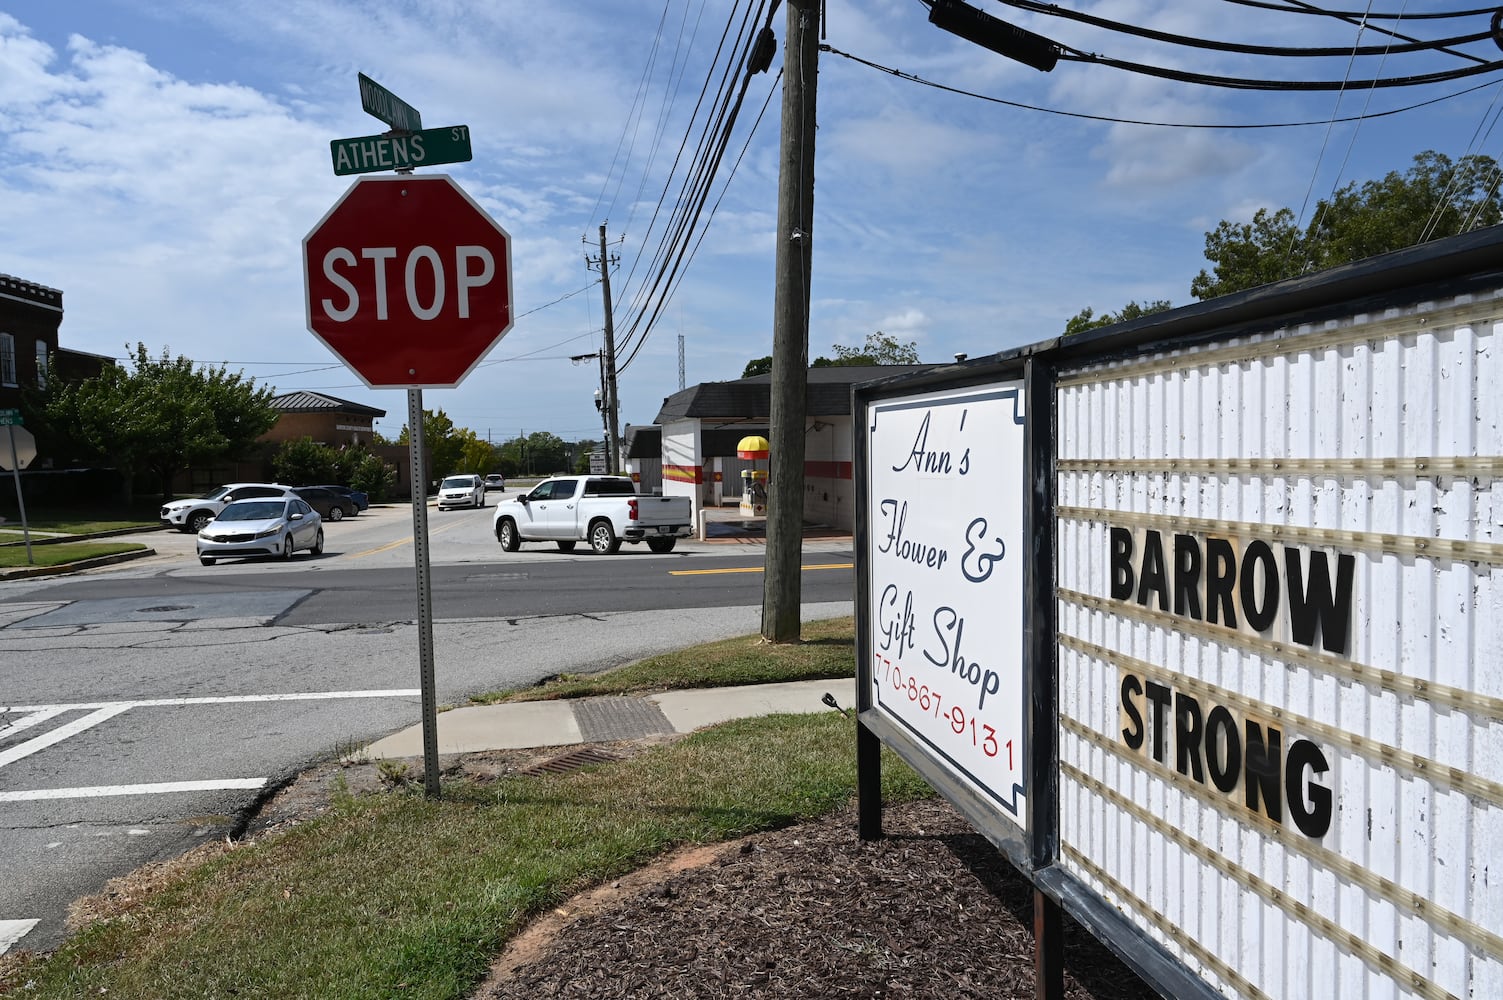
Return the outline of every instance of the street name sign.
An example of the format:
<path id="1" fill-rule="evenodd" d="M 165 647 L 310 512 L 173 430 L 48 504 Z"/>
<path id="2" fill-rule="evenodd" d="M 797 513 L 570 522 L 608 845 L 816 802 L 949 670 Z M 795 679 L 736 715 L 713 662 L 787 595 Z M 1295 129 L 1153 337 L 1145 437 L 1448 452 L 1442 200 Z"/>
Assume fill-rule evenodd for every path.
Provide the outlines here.
<path id="1" fill-rule="evenodd" d="M 0 409 L 0 426 L 14 425 L 17 426 L 24 424 L 20 411 L 12 408 L 13 409 Z"/>
<path id="2" fill-rule="evenodd" d="M 363 73 L 358 73 L 358 82 L 363 110 L 395 128 L 415 132 L 422 130 L 421 116 L 418 111 Z"/>
<path id="3" fill-rule="evenodd" d="M 355 137 L 332 140 L 330 144 L 334 173 L 338 176 L 390 170 L 404 170 L 416 167 L 469 161 L 473 158 L 468 126 L 459 125 L 418 131 L 405 135 Z"/>
<path id="4" fill-rule="evenodd" d="M 358 178 L 302 242 L 308 327 L 371 388 L 454 388 L 513 326 L 510 236 L 447 175 L 428 175 L 374 175 Z"/>

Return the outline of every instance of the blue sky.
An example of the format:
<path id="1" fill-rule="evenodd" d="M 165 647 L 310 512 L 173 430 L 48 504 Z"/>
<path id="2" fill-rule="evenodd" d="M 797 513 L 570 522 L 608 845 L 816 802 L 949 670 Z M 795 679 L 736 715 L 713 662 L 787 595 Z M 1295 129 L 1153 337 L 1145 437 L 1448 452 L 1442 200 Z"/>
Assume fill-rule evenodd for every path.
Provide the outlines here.
<path id="1" fill-rule="evenodd" d="M 0 271 L 64 290 L 63 346 L 121 358 L 134 343 L 238 370 L 279 391 L 313 389 L 387 410 L 377 429 L 395 437 L 406 416 L 404 392 L 367 389 L 305 329 L 300 241 L 351 181 L 332 175 L 330 139 L 379 133 L 385 126 L 361 111 L 356 73 L 365 72 L 419 109 L 425 126 L 470 125 L 476 159 L 446 169 L 513 237 L 516 326 L 457 389 L 425 391 L 424 404 L 495 442 L 544 429 L 570 440 L 602 436 L 593 400 L 599 369 L 568 360 L 602 347 L 601 288 L 584 263 L 604 222 L 622 263 L 612 277 L 618 330 L 638 308 L 661 232 L 651 221 L 691 115 L 718 34 L 736 6 L 726 0 L 356 3 L 343 0 L 10 0 L 0 15 Z M 1043 110 L 1011 106 L 921 85 L 828 51 L 820 59 L 810 357 L 861 344 L 876 329 L 917 346 L 922 361 L 980 356 L 1056 335 L 1083 306 L 1112 312 L 1130 300 L 1189 303 L 1189 283 L 1204 265 L 1204 234 L 1223 219 L 1246 221 L 1259 206 L 1309 212 L 1335 186 L 1405 169 L 1420 150 L 1500 156 L 1503 136 L 1490 130 L 1503 81 L 1496 73 L 1447 83 L 1352 93 L 1253 92 L 1204 87 L 1066 60 L 1046 75 L 940 31 L 920 0 L 829 0 L 826 42 L 837 51 L 945 86 Z M 774 94 L 785 21 L 779 9 L 772 72 L 755 77 L 714 189 L 715 214 L 670 302 L 621 372 L 621 423 L 649 423 L 678 384 L 681 336 L 686 383 L 739 378 L 747 359 L 771 353 L 779 98 Z M 1306 80 L 1398 76 L 1465 66 L 1459 58 L 1427 54 L 1288 60 L 1175 47 L 981 0 L 985 11 L 1090 53 L 1229 76 Z M 1357 44 L 1359 29 L 1336 19 L 1276 13 L 1222 0 L 1069 2 L 1063 7 L 1186 36 L 1300 46 Z M 1487 30 L 1487 16 L 1403 23 L 1399 29 L 1424 39 Z M 1189 124 L 1315 123 L 1291 129 L 1226 130 L 1122 124 L 1071 115 Z M 1423 108 L 1351 125 L 1328 121 L 1456 95 Z M 1489 60 L 1503 55 L 1486 42 L 1466 49 Z M 1474 5 L 1430 3 L 1415 10 L 1460 10 Z M 1370 28 L 1361 44 L 1384 43 Z"/>

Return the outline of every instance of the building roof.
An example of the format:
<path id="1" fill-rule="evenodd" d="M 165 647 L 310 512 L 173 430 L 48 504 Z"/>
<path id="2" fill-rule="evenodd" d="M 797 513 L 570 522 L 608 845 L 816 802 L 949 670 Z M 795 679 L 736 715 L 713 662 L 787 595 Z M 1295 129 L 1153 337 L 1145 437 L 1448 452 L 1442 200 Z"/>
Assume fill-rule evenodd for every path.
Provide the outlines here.
<path id="1" fill-rule="evenodd" d="M 384 417 L 387 411 L 311 391 L 295 391 L 276 396 L 269 402 L 272 407 L 283 412 L 292 413 L 317 413 L 321 412 L 359 414 L 374 417 Z"/>
<path id="2" fill-rule="evenodd" d="M 665 398 L 655 422 L 660 425 L 669 421 L 688 418 L 748 418 L 766 421 L 770 414 L 770 396 L 771 374 L 731 381 L 700 383 Z M 806 416 L 849 416 L 851 385 L 894 376 L 927 371 L 941 366 L 932 364 L 913 365 L 829 366 L 808 369 Z"/>
<path id="3" fill-rule="evenodd" d="M 61 311 L 63 291 L 0 272 L 0 293 L 15 299 Z"/>

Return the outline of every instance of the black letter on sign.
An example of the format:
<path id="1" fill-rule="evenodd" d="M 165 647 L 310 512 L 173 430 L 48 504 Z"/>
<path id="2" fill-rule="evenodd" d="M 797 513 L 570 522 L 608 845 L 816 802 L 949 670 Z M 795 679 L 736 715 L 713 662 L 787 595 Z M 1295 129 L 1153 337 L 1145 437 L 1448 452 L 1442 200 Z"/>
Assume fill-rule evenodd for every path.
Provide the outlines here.
<path id="1" fill-rule="evenodd" d="M 1240 577 L 1243 612 L 1250 627 L 1259 632 L 1264 632 L 1273 624 L 1278 612 L 1280 586 L 1275 557 L 1268 544 L 1259 540 L 1250 543 L 1245 552 Z M 1256 583 L 1260 575 L 1257 566 L 1262 563 L 1263 602 L 1260 608 L 1257 603 Z"/>
<path id="2" fill-rule="evenodd" d="M 1300 549 L 1293 547 L 1285 547 L 1286 572 L 1289 594 L 1291 633 L 1296 642 L 1313 647 L 1318 623 L 1323 648 L 1327 651 L 1340 654 L 1345 653 L 1347 645 L 1354 557 L 1349 554 L 1338 554 L 1337 579 L 1333 595 L 1326 552 L 1312 551 L 1308 586 L 1302 572 Z"/>
<path id="3" fill-rule="evenodd" d="M 1211 777 L 1217 788 L 1224 793 L 1232 793 L 1240 779 L 1241 763 L 1241 742 L 1236 721 L 1228 709 L 1218 705 L 1211 710 L 1207 717 L 1205 736 L 1206 758 Z M 1220 753 L 1224 741 L 1225 754 Z"/>
<path id="4" fill-rule="evenodd" d="M 1189 773 L 1197 783 L 1205 784 L 1200 749 L 1202 734 L 1200 702 L 1191 695 L 1177 692 L 1175 697 L 1176 737 L 1176 769 L 1181 775 Z"/>
<path id="5" fill-rule="evenodd" d="M 1262 811 L 1276 823 L 1282 822 L 1281 779 L 1281 731 L 1271 726 L 1266 731 L 1267 740 L 1265 745 L 1264 730 L 1255 722 L 1248 720 L 1246 726 L 1246 806 L 1255 813 L 1260 811 L 1259 801 L 1260 793 L 1265 801 Z"/>
<path id="6" fill-rule="evenodd" d="M 1147 606 L 1150 592 L 1157 590 L 1159 611 L 1169 611 L 1168 590 L 1160 532 L 1150 530 L 1145 532 L 1145 544 L 1136 600 L 1140 605 Z"/>
<path id="7" fill-rule="evenodd" d="M 1143 720 L 1134 700 L 1142 694 L 1142 685 L 1134 675 L 1128 674 L 1123 677 L 1121 684 L 1121 705 L 1130 722 L 1130 727 L 1122 730 L 1123 741 L 1131 748 L 1137 750 L 1142 747 L 1145 736 Z"/>
<path id="8" fill-rule="evenodd" d="M 1110 564 L 1111 582 L 1110 589 L 1112 600 L 1126 600 L 1132 597 L 1134 586 L 1134 575 L 1132 566 L 1133 538 L 1130 529 L 1113 526 L 1110 530 Z"/>
<path id="9" fill-rule="evenodd" d="M 1229 628 L 1237 628 L 1233 591 L 1235 586 L 1236 560 L 1233 548 L 1227 539 L 1208 538 L 1206 546 L 1207 580 L 1206 589 L 1207 621 L 1212 624 L 1222 623 Z"/>
<path id="10" fill-rule="evenodd" d="M 1148 680 L 1146 687 L 1148 700 L 1153 704 L 1153 740 L 1151 753 L 1154 760 L 1161 763 L 1165 760 L 1165 733 L 1168 721 L 1169 709 L 1172 693 L 1169 687 Z"/>
<path id="11" fill-rule="evenodd" d="M 1198 620 L 1202 618 L 1199 593 L 1201 565 L 1201 554 L 1197 540 L 1191 535 L 1176 534 L 1174 540 L 1174 614 Z"/>
<path id="12" fill-rule="evenodd" d="M 1290 813 L 1298 829 L 1309 837 L 1320 838 L 1328 832 L 1332 817 L 1332 791 L 1312 781 L 1301 787 L 1306 766 L 1317 776 L 1328 771 L 1328 764 L 1319 747 L 1309 741 L 1301 739 L 1293 742 L 1289 752 L 1286 774 L 1286 793 Z M 1310 808 L 1305 807 L 1305 791 L 1309 794 Z"/>

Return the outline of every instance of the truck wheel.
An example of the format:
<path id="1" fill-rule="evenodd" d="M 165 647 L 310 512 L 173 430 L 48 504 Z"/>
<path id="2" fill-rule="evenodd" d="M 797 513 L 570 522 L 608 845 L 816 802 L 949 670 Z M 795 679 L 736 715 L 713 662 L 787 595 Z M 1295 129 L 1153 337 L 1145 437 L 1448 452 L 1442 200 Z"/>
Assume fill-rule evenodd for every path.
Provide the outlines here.
<path id="1" fill-rule="evenodd" d="M 559 540 L 556 543 L 559 550 L 566 553 L 575 551 L 576 546 L 576 541 L 572 540 Z"/>
<path id="2" fill-rule="evenodd" d="M 514 521 L 508 518 L 504 518 L 496 525 L 496 537 L 504 551 L 513 552 L 518 550 L 520 541 Z"/>
<path id="3" fill-rule="evenodd" d="M 602 519 L 593 523 L 590 528 L 589 537 L 591 548 L 597 554 L 614 554 L 620 549 L 621 541 L 616 536 L 609 521 Z"/>
<path id="4" fill-rule="evenodd" d="M 648 548 L 655 553 L 668 553 L 673 550 L 677 539 L 673 537 L 667 538 L 652 538 L 647 540 Z"/>

